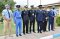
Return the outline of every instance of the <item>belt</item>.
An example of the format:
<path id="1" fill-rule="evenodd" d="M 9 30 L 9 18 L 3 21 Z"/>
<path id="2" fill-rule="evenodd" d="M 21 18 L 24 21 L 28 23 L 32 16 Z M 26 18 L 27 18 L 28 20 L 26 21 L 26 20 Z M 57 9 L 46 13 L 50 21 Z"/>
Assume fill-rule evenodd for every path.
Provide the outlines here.
<path id="1" fill-rule="evenodd" d="M 21 19 L 21 17 L 16 17 L 17 19 Z"/>

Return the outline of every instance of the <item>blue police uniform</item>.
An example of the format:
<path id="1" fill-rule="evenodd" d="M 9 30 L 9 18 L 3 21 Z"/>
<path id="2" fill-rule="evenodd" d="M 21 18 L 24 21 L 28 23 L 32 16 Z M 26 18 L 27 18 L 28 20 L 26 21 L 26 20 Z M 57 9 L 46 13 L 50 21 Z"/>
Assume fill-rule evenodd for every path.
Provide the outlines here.
<path id="1" fill-rule="evenodd" d="M 16 33 L 17 37 L 19 35 L 21 35 L 22 31 L 22 20 L 21 11 L 19 10 L 15 10 L 13 14 L 14 18 L 14 22 L 16 23 Z"/>
<path id="2" fill-rule="evenodd" d="M 47 18 L 48 14 L 46 10 L 42 10 L 43 12 L 43 31 L 45 32 L 46 31 L 47 23 Z"/>
<path id="3" fill-rule="evenodd" d="M 36 15 L 37 24 L 38 26 L 37 25 L 38 33 L 40 33 L 38 32 L 42 33 L 41 30 L 42 32 L 43 20 L 43 14 L 42 10 L 37 10 Z"/>
<path id="4" fill-rule="evenodd" d="M 50 27 L 51 25 L 51 30 L 54 30 L 54 18 L 55 14 L 53 10 L 51 10 L 48 12 L 49 20 L 49 24 L 48 29 L 50 32 Z"/>
<path id="5" fill-rule="evenodd" d="M 30 24 L 30 34 L 31 32 L 31 28 L 33 24 L 33 31 L 35 34 L 35 15 L 36 11 L 34 10 L 29 10 L 29 14 Z"/>
<path id="6" fill-rule="evenodd" d="M 29 15 L 28 10 L 23 10 L 22 13 L 23 25 L 23 34 L 25 34 L 25 26 L 26 28 L 26 32 L 28 35 L 28 29 L 29 19 Z"/>

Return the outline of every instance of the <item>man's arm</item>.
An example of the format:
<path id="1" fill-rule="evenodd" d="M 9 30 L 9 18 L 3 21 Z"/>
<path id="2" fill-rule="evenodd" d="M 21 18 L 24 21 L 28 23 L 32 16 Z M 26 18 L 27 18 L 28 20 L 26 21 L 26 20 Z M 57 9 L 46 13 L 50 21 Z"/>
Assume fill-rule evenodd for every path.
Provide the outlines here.
<path id="1" fill-rule="evenodd" d="M 4 10 L 3 9 L 2 14 L 3 19 L 7 21 L 7 19 L 6 19 Z"/>

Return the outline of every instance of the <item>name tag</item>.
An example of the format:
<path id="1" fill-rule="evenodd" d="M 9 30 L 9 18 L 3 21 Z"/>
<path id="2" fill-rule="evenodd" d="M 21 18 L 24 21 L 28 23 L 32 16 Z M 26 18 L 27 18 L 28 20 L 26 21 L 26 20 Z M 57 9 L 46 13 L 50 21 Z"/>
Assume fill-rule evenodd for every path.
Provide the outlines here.
<path id="1" fill-rule="evenodd" d="M 35 13 L 31 14 L 34 15 L 34 14 Z"/>

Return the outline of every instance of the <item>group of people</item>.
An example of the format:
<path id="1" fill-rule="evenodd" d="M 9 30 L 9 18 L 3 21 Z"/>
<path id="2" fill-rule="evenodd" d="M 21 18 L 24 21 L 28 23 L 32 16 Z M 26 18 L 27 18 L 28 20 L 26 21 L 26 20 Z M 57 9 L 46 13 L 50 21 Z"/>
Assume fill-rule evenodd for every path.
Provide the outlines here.
<path id="1" fill-rule="evenodd" d="M 54 20 L 55 14 L 54 9 L 56 8 L 53 8 L 49 11 L 45 10 L 47 9 L 41 6 L 43 5 L 39 5 L 38 8 L 39 9 L 35 9 L 33 5 L 32 4 L 31 9 L 28 9 L 28 6 L 24 6 L 24 10 L 22 12 L 20 9 L 21 6 L 20 5 L 16 5 L 16 9 L 12 14 L 12 11 L 10 9 L 10 5 L 6 4 L 8 5 L 5 5 L 5 9 L 2 11 L 2 15 L 4 20 L 4 33 L 6 34 L 7 29 L 9 29 L 10 33 L 9 32 L 10 36 L 12 32 L 11 27 L 12 29 L 11 22 L 12 18 L 13 18 L 16 28 L 16 36 L 19 37 L 17 36 L 22 36 L 22 30 L 24 35 L 27 34 L 31 33 L 32 30 L 35 34 L 36 33 L 35 26 L 36 21 L 37 23 L 37 29 L 38 33 L 42 33 L 42 31 L 44 32 L 48 31 L 46 30 L 47 28 L 47 20 L 49 22 L 48 24 L 48 28 L 49 32 L 50 30 L 54 31 Z M 32 29 L 33 27 L 33 31 Z M 28 30 L 29 30 L 29 31 L 28 32 Z"/>

